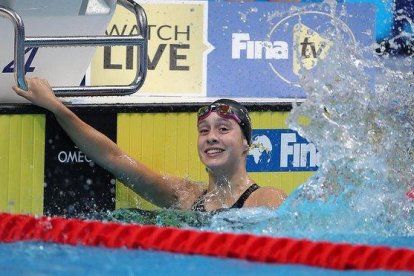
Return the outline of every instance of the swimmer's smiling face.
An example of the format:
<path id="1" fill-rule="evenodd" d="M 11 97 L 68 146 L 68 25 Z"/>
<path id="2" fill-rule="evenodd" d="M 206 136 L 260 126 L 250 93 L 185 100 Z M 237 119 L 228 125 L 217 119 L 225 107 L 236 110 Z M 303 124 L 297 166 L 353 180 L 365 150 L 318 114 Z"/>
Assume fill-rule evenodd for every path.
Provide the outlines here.
<path id="1" fill-rule="evenodd" d="M 216 112 L 211 112 L 208 117 L 203 119 L 198 122 L 198 151 L 200 159 L 206 167 L 212 170 L 226 170 L 239 165 L 241 160 L 244 160 L 248 149 L 247 140 L 245 139 L 240 127 L 236 121 L 232 119 L 221 118 Z"/>

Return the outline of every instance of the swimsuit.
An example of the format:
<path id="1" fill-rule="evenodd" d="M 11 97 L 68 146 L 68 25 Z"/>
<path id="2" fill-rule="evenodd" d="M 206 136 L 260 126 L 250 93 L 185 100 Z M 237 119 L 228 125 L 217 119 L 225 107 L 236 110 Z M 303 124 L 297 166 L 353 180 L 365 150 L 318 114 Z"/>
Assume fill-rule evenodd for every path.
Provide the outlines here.
<path id="1" fill-rule="evenodd" d="M 242 208 L 245 202 L 251 194 L 255 191 L 260 188 L 257 184 L 253 183 L 240 197 L 230 208 Z M 204 192 L 196 201 L 191 208 L 191 210 L 196 211 L 202 212 L 206 212 L 205 205 L 205 197 L 204 197 L 207 193 L 207 191 L 204 191 Z"/>

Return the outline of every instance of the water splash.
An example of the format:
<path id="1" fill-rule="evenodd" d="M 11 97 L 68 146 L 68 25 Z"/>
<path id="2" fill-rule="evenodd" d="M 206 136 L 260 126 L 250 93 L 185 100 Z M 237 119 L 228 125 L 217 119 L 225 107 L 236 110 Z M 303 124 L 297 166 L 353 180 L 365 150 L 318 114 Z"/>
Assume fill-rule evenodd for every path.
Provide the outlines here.
<path id="1" fill-rule="evenodd" d="M 330 226 L 338 225 L 342 231 L 359 231 L 367 233 L 373 232 L 384 235 L 414 235 L 414 203 L 406 195 L 407 190 L 413 185 L 414 165 L 414 116 L 412 108 L 414 100 L 413 88 L 414 80 L 412 69 L 414 65 L 412 59 L 403 58 L 393 60 L 393 69 L 389 65 L 390 61 L 373 54 L 372 48 L 344 47 L 337 41 L 331 51 L 329 58 L 322 61 L 315 71 L 303 71 L 300 83 L 307 93 L 307 100 L 303 105 L 294 107 L 288 120 L 289 126 L 299 132 L 302 136 L 315 143 L 321 154 L 321 166 L 317 173 L 285 204 L 284 208 L 312 204 L 322 205 L 318 208 L 332 208 L 337 211 L 325 217 L 334 221 Z M 310 122 L 307 126 L 298 123 L 301 116 L 310 117 Z"/>

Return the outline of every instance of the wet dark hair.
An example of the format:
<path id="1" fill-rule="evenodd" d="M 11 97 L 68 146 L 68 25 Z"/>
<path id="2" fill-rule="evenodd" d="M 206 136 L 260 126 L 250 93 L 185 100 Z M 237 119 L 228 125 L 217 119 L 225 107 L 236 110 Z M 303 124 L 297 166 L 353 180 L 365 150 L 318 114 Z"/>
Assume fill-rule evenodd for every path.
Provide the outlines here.
<path id="1" fill-rule="evenodd" d="M 252 133 L 251 121 L 250 117 L 246 108 L 235 100 L 227 99 L 220 99 L 210 104 L 211 107 L 211 105 L 219 103 L 226 104 L 232 107 L 233 112 L 234 111 L 241 121 L 239 124 L 243 134 L 247 141 L 249 146 L 251 145 L 251 131 Z"/>

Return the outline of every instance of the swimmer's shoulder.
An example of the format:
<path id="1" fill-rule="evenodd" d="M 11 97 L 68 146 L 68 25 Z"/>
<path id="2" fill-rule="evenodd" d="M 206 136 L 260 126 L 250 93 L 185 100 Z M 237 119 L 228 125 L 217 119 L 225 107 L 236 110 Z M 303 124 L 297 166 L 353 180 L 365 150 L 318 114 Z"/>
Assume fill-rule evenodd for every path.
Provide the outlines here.
<path id="1" fill-rule="evenodd" d="M 265 207 L 276 208 L 280 206 L 287 197 L 287 193 L 282 190 L 277 188 L 271 187 L 266 187 L 262 186 L 253 193 L 251 195 L 246 201 L 244 205 L 244 207 Z"/>

